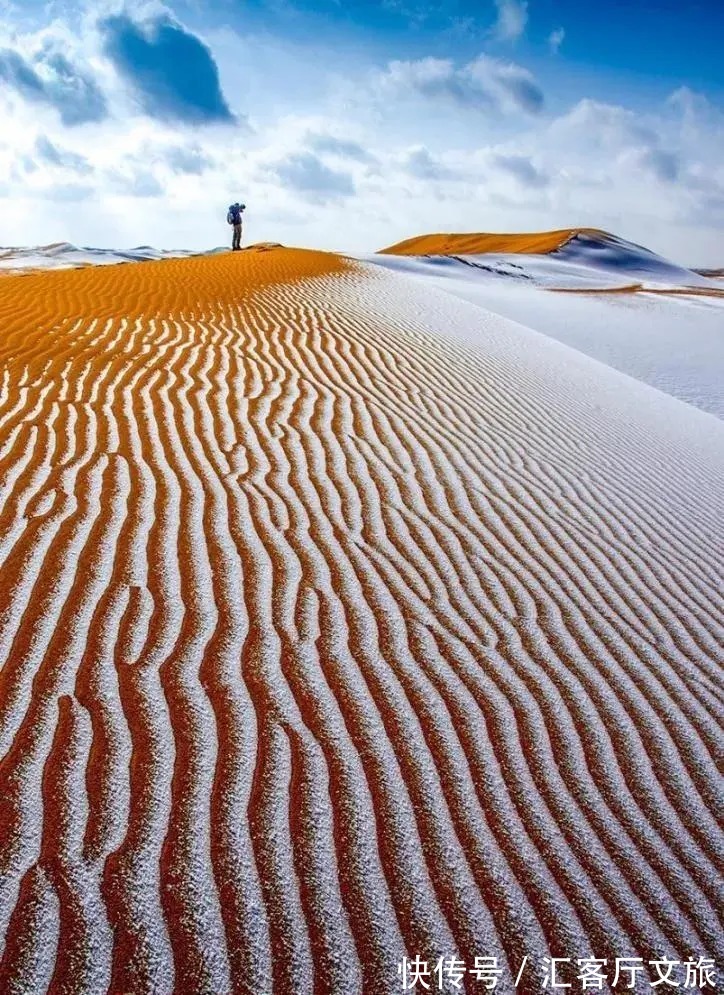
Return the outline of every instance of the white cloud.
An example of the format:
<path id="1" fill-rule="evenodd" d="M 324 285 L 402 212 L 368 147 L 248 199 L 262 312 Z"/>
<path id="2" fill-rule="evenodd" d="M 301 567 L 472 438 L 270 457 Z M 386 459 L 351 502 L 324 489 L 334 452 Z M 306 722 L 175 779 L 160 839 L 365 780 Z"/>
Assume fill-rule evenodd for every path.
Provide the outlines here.
<path id="1" fill-rule="evenodd" d="M 566 33 L 564 27 L 559 27 L 551 32 L 548 39 L 549 48 L 554 55 L 558 53 L 565 38 Z"/>
<path id="2" fill-rule="evenodd" d="M 443 100 L 463 108 L 489 112 L 508 113 L 514 111 L 536 113 L 541 110 L 544 100 L 543 93 L 532 74 L 520 65 L 482 54 L 472 62 L 456 65 L 453 60 L 429 57 L 413 61 L 392 61 L 376 78 L 376 84 L 385 96 L 417 96 L 422 98 Z"/>
<path id="3" fill-rule="evenodd" d="M 587 156 L 593 165 L 599 155 L 630 147 L 635 144 L 649 144 L 655 141 L 655 129 L 639 113 L 624 107 L 584 98 L 553 122 L 551 128 L 559 140 L 567 145 L 573 145 Z"/>
<path id="4" fill-rule="evenodd" d="M 17 90 L 1 90 L 0 193 L 4 240 L 24 244 L 61 240 L 120 247 L 144 243 L 205 248 L 226 240 L 225 209 L 233 199 L 247 202 L 246 238 L 367 252 L 424 230 L 531 230 L 585 224 L 606 228 L 689 263 L 721 265 L 721 234 L 724 229 L 724 116 L 703 97 L 683 87 L 654 112 L 582 97 L 553 119 L 546 110 L 541 86 L 523 65 L 484 54 L 471 61 L 435 58 L 395 61 L 376 70 L 353 61 L 334 78 L 327 59 L 286 49 L 278 42 L 223 33 L 206 39 L 216 59 L 224 92 L 252 116 L 254 129 L 212 126 L 202 132 L 182 124 L 147 119 L 132 102 L 106 59 L 90 25 L 74 36 L 60 24 L 33 36 L 18 36 L 12 43 L 26 60 L 61 38 L 69 60 L 92 74 L 108 99 L 108 117 L 66 127 L 53 103 L 26 100 Z"/>
<path id="5" fill-rule="evenodd" d="M 376 161 L 373 155 L 358 142 L 349 138 L 343 138 L 336 135 L 325 133 L 311 133 L 307 139 L 307 144 L 312 150 L 321 154 L 327 154 L 333 157 L 344 160 L 350 160 L 371 165 Z"/>
<path id="6" fill-rule="evenodd" d="M 51 142 L 46 136 L 41 134 L 37 138 L 34 145 L 32 162 L 36 166 L 40 163 L 53 167 L 53 166 L 73 172 L 79 175 L 86 175 L 94 171 L 86 157 Z"/>
<path id="7" fill-rule="evenodd" d="M 530 156 L 524 155 L 496 153 L 493 161 L 498 168 L 509 174 L 520 183 L 523 187 L 539 189 L 548 185 L 549 181 L 547 174 L 536 166 Z"/>
<path id="8" fill-rule="evenodd" d="M 402 167 L 409 175 L 422 180 L 444 180 L 455 179 L 458 174 L 440 158 L 433 156 L 425 146 L 419 145 L 406 151 L 402 157 L 401 163 Z"/>
<path id="9" fill-rule="evenodd" d="M 121 169 L 109 169 L 105 175 L 106 181 L 110 184 L 112 189 L 123 195 L 128 195 L 135 198 L 160 198 L 164 193 L 164 186 L 152 170 L 147 168 L 138 168 L 127 162 Z"/>
<path id="10" fill-rule="evenodd" d="M 301 196 L 313 203 L 324 203 L 353 195 L 355 191 L 354 179 L 349 172 L 331 168 L 324 163 L 319 157 L 310 152 L 296 152 L 290 154 L 280 161 L 272 165 L 272 169 L 281 182 Z"/>
<path id="11" fill-rule="evenodd" d="M 491 33 L 498 40 L 504 42 L 514 42 L 524 34 L 528 19 L 528 3 L 523 0 L 495 0 L 497 11 L 497 19 Z"/>

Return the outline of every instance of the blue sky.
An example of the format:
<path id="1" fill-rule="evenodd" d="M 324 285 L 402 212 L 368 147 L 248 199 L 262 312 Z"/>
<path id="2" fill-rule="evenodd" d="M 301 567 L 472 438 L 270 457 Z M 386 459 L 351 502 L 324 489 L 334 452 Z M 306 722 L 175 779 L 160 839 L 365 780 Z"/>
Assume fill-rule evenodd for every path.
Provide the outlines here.
<path id="1" fill-rule="evenodd" d="M 567 0 L 436 0 L 430 4 L 401 0 L 181 0 L 0 2 L 0 110 L 7 124 L 0 136 L 0 206 L 4 244 L 62 240 L 99 245 L 211 246 L 225 240 L 224 207 L 238 197 L 248 202 L 248 237 L 361 252 L 428 230 L 530 230 L 581 224 L 607 228 L 690 264 L 724 263 L 724 72 L 719 50 L 724 31 L 724 4 L 708 0 L 582 4 Z"/>
<path id="2" fill-rule="evenodd" d="M 541 56 L 551 32 L 562 25 L 565 30 L 565 61 L 551 74 L 575 77 L 575 71 L 566 75 L 566 63 L 585 69 L 592 80 L 599 72 L 603 83 L 620 75 L 630 81 L 648 79 L 659 90 L 687 84 L 724 91 L 724 61 L 721 56 L 721 40 L 724 35 L 724 6 L 716 0 L 693 0 L 684 4 L 679 0 L 609 0 L 605 3 L 582 3 L 578 0 L 537 0 L 510 6 L 526 7 L 526 31 L 516 39 L 516 54 L 543 64 L 546 60 Z M 184 12 L 190 24 L 228 23 L 240 30 L 267 30 L 312 42 L 321 38 L 364 49 L 374 57 L 419 57 L 429 54 L 444 56 L 454 51 L 471 59 L 478 52 L 499 14 L 494 3 L 441 0 L 437 3 L 414 3 L 404 0 L 296 0 L 294 4 L 264 0 L 220 0 L 204 6 L 200 20 L 196 19 L 197 4 L 184 5 Z"/>

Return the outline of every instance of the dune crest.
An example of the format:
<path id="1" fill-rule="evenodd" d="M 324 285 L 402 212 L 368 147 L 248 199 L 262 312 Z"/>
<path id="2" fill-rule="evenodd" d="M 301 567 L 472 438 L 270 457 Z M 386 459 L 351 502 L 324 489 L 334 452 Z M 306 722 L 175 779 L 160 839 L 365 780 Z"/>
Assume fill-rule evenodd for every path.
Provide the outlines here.
<path id="1" fill-rule="evenodd" d="M 724 956 L 720 926 L 721 793 L 716 764 L 724 712 L 721 660 L 723 556 L 710 540 L 723 519 L 724 428 L 712 418 L 490 313 L 382 270 L 329 254 L 282 249 L 44 273 L 0 282 L 0 882 L 0 991 L 373 995 L 398 989 L 401 957 L 497 956 L 508 995 L 520 964 L 555 956 Z M 540 991 L 531 975 L 519 991 Z"/>
<path id="2" fill-rule="evenodd" d="M 595 229 L 579 228 L 533 233 L 499 233 L 430 234 L 411 238 L 381 250 L 379 254 L 402 255 L 472 255 L 488 253 L 506 253 L 543 254 L 555 251 L 579 234 L 606 235 Z"/>

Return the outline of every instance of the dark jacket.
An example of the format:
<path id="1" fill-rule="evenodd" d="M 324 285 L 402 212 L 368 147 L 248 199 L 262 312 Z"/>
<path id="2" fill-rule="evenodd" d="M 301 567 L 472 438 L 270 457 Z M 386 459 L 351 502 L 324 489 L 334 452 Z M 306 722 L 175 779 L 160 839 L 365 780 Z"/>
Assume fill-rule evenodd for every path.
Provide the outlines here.
<path id="1" fill-rule="evenodd" d="M 229 209 L 227 216 L 227 222 L 232 225 L 242 224 L 242 217 L 243 205 L 232 205 Z"/>

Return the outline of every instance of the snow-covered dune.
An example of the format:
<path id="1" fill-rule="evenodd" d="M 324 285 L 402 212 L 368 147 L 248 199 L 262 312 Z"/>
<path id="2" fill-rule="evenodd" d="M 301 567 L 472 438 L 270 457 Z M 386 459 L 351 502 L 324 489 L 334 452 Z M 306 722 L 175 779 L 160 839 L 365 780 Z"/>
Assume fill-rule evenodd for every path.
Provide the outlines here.
<path id="1" fill-rule="evenodd" d="M 381 250 L 380 253 L 399 256 L 442 255 L 465 255 L 490 253 L 542 254 L 557 250 L 579 234 L 604 235 L 604 233 L 594 229 L 562 229 L 550 231 L 529 233 L 463 233 L 459 234 L 441 233 L 413 237 Z"/>
<path id="2" fill-rule="evenodd" d="M 61 269 L 97 265 L 105 265 L 190 256 L 197 254 L 188 250 L 159 250 L 149 246 L 141 246 L 125 250 L 79 247 L 67 242 L 61 242 L 43 246 L 27 247 L 0 247 L 0 271 L 24 271 L 40 269 Z M 222 250 L 216 249 L 211 252 L 217 252 Z"/>
<path id="3" fill-rule="evenodd" d="M 696 287 L 713 290 L 724 289 L 724 285 L 709 275 L 677 265 L 648 249 L 608 233 L 592 229 L 567 229 L 558 231 L 516 235 L 436 235 L 422 236 L 380 251 L 373 259 L 391 268 L 414 269 L 416 261 L 423 258 L 440 267 L 450 266 L 455 271 L 461 262 L 485 272 L 533 281 L 536 285 L 574 290 L 635 288 L 648 287 L 654 289 Z"/>
<path id="4" fill-rule="evenodd" d="M 523 327 L 398 274 L 325 253 L 270 250 L 33 274 L 0 282 L 0 992 L 257 993 L 355 995 L 401 991 L 401 957 L 496 957 L 502 974 L 497 992 L 539 992 L 545 956 L 574 958 L 558 978 L 575 984 L 577 957 L 724 958 L 721 925 L 722 800 L 717 766 L 724 715 L 722 549 L 714 539 L 724 517 L 724 423 Z M 655 975 L 644 973 L 634 990 L 648 992 Z M 486 988 L 470 976 L 463 991 L 475 995 Z"/>
<path id="5" fill-rule="evenodd" d="M 586 285 L 587 280 L 602 280 L 616 278 L 625 285 L 636 284 L 653 287 L 700 287 L 706 289 L 713 288 L 709 278 L 691 269 L 673 263 L 655 252 L 608 233 L 583 231 L 578 233 L 549 255 L 549 260 L 554 262 L 557 271 L 551 271 L 547 275 L 552 284 L 562 275 L 566 284 L 573 287 Z M 545 280 L 545 271 L 541 271 L 541 277 Z"/>
<path id="6" fill-rule="evenodd" d="M 604 233 L 578 232 L 556 250 L 545 254 L 497 253 L 421 256 L 378 254 L 368 260 L 520 322 L 569 345 L 617 369 L 718 416 L 724 418 L 724 391 L 721 379 L 724 368 L 724 281 L 676 265 L 648 250 Z"/>

